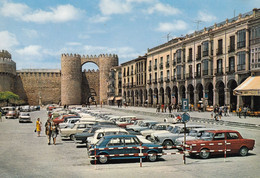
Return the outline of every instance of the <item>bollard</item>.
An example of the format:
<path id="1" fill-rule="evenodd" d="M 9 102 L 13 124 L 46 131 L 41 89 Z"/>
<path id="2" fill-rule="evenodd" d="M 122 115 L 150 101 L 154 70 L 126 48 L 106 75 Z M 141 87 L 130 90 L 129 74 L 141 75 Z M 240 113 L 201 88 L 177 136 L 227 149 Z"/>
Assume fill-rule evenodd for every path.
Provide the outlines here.
<path id="1" fill-rule="evenodd" d="M 140 167 L 142 167 L 142 147 L 140 143 Z"/>

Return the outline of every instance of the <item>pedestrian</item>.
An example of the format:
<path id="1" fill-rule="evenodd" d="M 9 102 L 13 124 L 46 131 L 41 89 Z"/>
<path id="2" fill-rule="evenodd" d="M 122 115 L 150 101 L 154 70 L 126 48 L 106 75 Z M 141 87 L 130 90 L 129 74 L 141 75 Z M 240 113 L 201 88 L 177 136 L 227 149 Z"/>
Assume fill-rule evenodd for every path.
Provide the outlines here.
<path id="1" fill-rule="evenodd" d="M 42 122 L 41 123 L 40 118 L 38 118 L 36 122 L 36 130 L 38 134 L 38 137 L 40 137 L 41 130 Z"/>
<path id="2" fill-rule="evenodd" d="M 172 109 L 172 105 L 170 103 L 168 107 L 169 109 L 169 113 L 171 113 Z"/>
<path id="3" fill-rule="evenodd" d="M 53 144 L 56 145 L 56 138 L 59 132 L 58 124 L 57 124 L 53 122 L 51 125 L 52 125 L 52 130 L 51 128 L 52 132 L 51 130 L 51 135 L 53 139 Z"/>
<path id="4" fill-rule="evenodd" d="M 160 105 L 158 103 L 156 106 L 156 111 L 157 113 L 160 112 Z"/>
<path id="5" fill-rule="evenodd" d="M 161 112 L 164 112 L 164 104 L 161 104 Z"/>
<path id="6" fill-rule="evenodd" d="M 227 116 L 227 106 L 225 104 L 223 110 L 224 108 L 224 116 Z"/>
<path id="7" fill-rule="evenodd" d="M 243 114 L 245 119 L 246 119 L 247 111 L 248 110 L 247 107 L 244 107 L 243 110 Z"/>
<path id="8" fill-rule="evenodd" d="M 222 108 L 219 108 L 219 114 L 218 112 L 219 118 L 220 121 L 221 119 L 223 110 L 222 112 Z"/>
<path id="9" fill-rule="evenodd" d="M 164 107 L 164 112 L 168 111 L 167 110 L 167 104 L 165 104 Z"/>
<path id="10" fill-rule="evenodd" d="M 52 129 L 50 119 L 48 119 L 45 125 L 45 133 L 47 137 L 48 141 L 48 145 L 52 144 L 51 143 Z"/>
<path id="11" fill-rule="evenodd" d="M 238 109 L 238 114 L 239 118 L 241 118 L 241 114 L 242 108 L 240 106 Z"/>

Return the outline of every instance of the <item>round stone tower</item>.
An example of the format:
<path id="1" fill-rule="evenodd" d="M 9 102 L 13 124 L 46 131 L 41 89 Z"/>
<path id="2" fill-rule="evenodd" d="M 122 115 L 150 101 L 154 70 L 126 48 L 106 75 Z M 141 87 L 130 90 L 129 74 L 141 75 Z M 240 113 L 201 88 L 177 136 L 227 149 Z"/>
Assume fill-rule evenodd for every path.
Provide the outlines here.
<path id="1" fill-rule="evenodd" d="M 79 104 L 81 103 L 81 85 L 82 81 L 81 62 L 81 56 L 77 54 L 71 55 L 73 54 L 62 54 L 61 59 L 61 101 L 62 105 L 66 105 Z"/>
<path id="2" fill-rule="evenodd" d="M 3 50 L 1 51 L 0 52 L 0 92 L 5 91 L 10 91 L 14 92 L 14 88 L 16 72 L 16 63 L 11 59 L 11 55 L 8 51 L 4 50 Z"/>
<path id="3" fill-rule="evenodd" d="M 99 55 L 99 61 L 100 79 L 100 101 L 106 101 L 108 96 L 107 95 L 108 90 L 109 76 L 109 72 L 112 67 L 117 66 L 118 66 L 118 56 L 114 54 L 112 56 L 111 54 L 107 55 L 101 54 L 103 55 Z"/>

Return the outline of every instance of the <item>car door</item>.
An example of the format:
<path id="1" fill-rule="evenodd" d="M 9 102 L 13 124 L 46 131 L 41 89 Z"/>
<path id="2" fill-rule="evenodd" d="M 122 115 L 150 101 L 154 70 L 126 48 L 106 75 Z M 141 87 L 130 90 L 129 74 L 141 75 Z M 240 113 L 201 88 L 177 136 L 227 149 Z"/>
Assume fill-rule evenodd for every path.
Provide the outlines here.
<path id="1" fill-rule="evenodd" d="M 227 150 L 231 150 L 226 153 L 238 153 L 241 146 L 241 140 L 239 138 L 238 134 L 235 132 L 229 132 L 225 133 L 227 134 L 227 144 L 226 146 Z"/>
<path id="2" fill-rule="evenodd" d="M 115 137 L 117 138 L 111 138 L 107 145 L 108 148 L 110 148 L 106 151 L 110 154 L 108 155 L 115 154 L 124 154 L 125 152 L 125 150 L 121 148 L 124 147 L 124 138 L 120 137 Z M 113 149 L 114 148 L 116 149 Z"/>
<path id="3" fill-rule="evenodd" d="M 219 132 L 221 133 L 216 133 L 213 138 L 212 143 L 210 143 L 211 141 L 210 142 L 209 140 L 210 150 L 214 150 L 214 153 L 224 153 L 225 145 L 225 133 L 223 132 Z"/>
<path id="4" fill-rule="evenodd" d="M 140 153 L 140 149 L 137 149 L 135 148 L 140 146 L 140 143 L 136 137 L 125 137 L 124 140 L 126 149 L 124 149 L 124 154 L 131 154 Z M 134 156 L 129 156 L 132 157 Z"/>

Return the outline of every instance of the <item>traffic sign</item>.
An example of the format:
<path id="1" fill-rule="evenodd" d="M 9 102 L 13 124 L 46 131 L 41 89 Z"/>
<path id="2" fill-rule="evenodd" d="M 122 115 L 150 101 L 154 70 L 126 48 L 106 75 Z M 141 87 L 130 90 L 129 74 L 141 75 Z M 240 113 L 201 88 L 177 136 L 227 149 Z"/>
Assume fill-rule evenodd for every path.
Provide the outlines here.
<path id="1" fill-rule="evenodd" d="M 185 113 L 182 114 L 181 119 L 182 117 L 182 122 L 186 123 L 187 122 L 190 120 L 190 115 L 189 114 L 185 112 Z"/>

